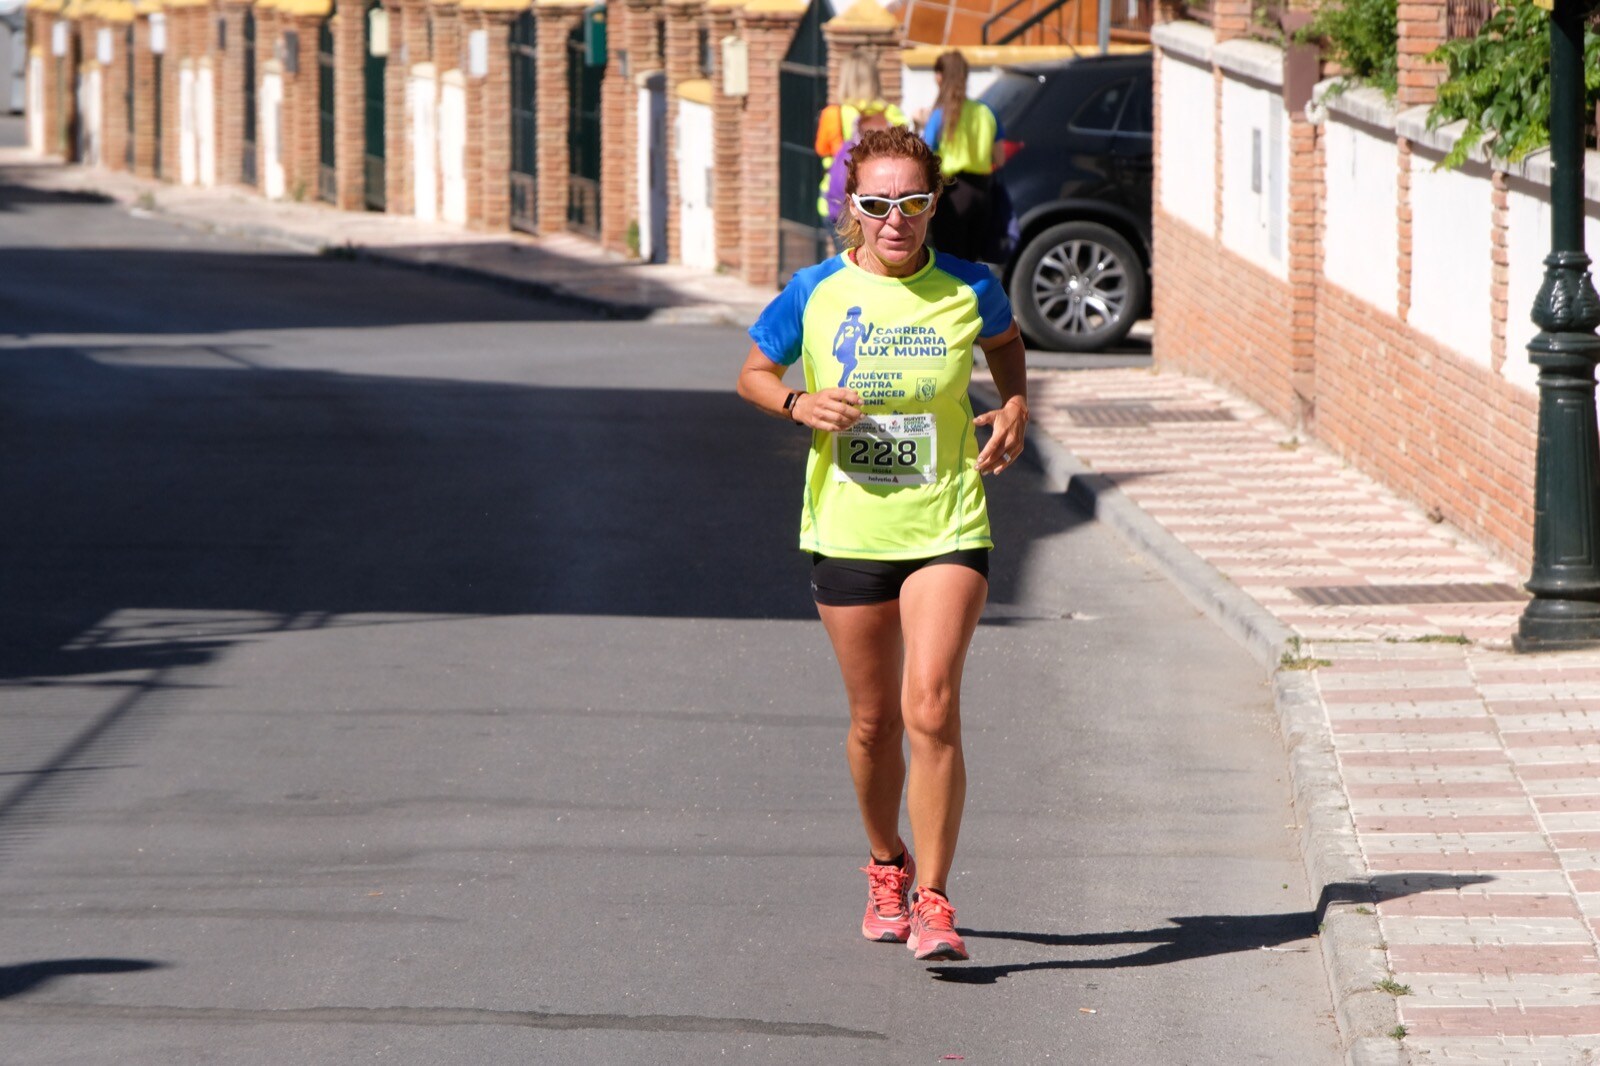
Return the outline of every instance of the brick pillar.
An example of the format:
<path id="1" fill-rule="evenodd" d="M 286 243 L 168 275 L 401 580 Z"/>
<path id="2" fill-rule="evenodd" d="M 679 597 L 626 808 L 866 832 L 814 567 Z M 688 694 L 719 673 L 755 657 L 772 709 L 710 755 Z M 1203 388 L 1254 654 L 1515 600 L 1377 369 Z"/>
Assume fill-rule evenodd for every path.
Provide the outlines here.
<path id="1" fill-rule="evenodd" d="M 433 36 L 432 57 L 436 67 L 436 73 L 441 76 L 449 71 L 462 69 L 463 63 L 462 55 L 463 49 L 459 6 L 447 0 L 438 0 L 432 7 L 432 32 Z"/>
<path id="2" fill-rule="evenodd" d="M 666 53 L 665 57 L 667 120 L 667 187 L 666 208 L 667 259 L 674 262 L 681 260 L 681 209 L 679 187 L 678 137 L 679 87 L 683 82 L 702 77 L 699 52 L 700 17 L 705 0 L 666 0 Z"/>
<path id="3" fill-rule="evenodd" d="M 510 39 L 512 22 L 521 14 L 516 10 L 487 10 L 480 13 L 480 28 L 487 34 L 488 72 L 476 82 L 477 96 L 476 117 L 468 147 L 469 175 L 473 159 L 477 160 L 480 173 L 469 188 L 469 221 L 486 230 L 501 231 L 510 229 L 510 169 L 512 160 Z M 471 198 L 472 189 L 479 191 L 476 211 Z"/>
<path id="4" fill-rule="evenodd" d="M 744 98 L 724 94 L 721 41 L 736 32 L 736 11 L 745 0 L 708 0 L 703 17 L 711 39 L 715 66 L 711 76 L 713 128 L 713 181 L 711 191 L 718 267 L 736 272 L 741 265 L 740 246 L 740 167 Z"/>
<path id="5" fill-rule="evenodd" d="M 1398 83 L 1397 102 L 1402 108 L 1433 103 L 1445 72 L 1443 65 L 1428 63 L 1424 57 L 1447 40 L 1447 0 L 1401 0 L 1398 9 Z"/>
<path id="6" fill-rule="evenodd" d="M 778 284 L 779 215 L 777 193 L 779 181 L 779 68 L 807 7 L 805 0 L 754 0 L 740 11 L 739 33 L 747 43 L 749 56 L 749 91 L 745 104 L 742 145 L 741 267 L 744 279 L 752 285 L 774 286 Z"/>
<path id="7" fill-rule="evenodd" d="M 365 208 L 364 158 L 365 154 L 365 93 L 366 21 L 365 0 L 335 0 L 335 10 L 330 23 L 334 40 L 334 84 L 335 190 L 334 205 L 341 210 L 359 211 Z"/>
<path id="8" fill-rule="evenodd" d="M 412 118 L 408 98 L 408 79 L 412 64 L 426 61 L 426 23 L 422 23 L 422 43 L 414 44 L 413 24 L 426 18 L 425 6 L 412 0 L 390 0 L 384 5 L 389 15 L 389 52 L 385 68 L 385 110 L 386 210 L 393 214 L 412 214 L 414 210 L 413 163 L 411 136 Z"/>
<path id="9" fill-rule="evenodd" d="M 1411 304 L 1413 213 L 1411 199 L 1412 144 L 1408 138 L 1400 137 L 1397 142 L 1397 316 L 1401 322 L 1408 322 Z"/>
<path id="10" fill-rule="evenodd" d="M 640 141 L 644 134 L 638 123 L 639 86 L 643 75 L 662 69 L 663 59 L 658 31 L 659 20 L 663 17 L 661 0 L 624 0 L 626 8 L 623 31 L 628 70 L 619 87 L 622 97 L 621 156 L 620 179 L 623 191 L 624 235 L 631 224 L 636 230 L 641 223 L 641 212 L 638 194 L 639 181 L 638 156 Z"/>
<path id="11" fill-rule="evenodd" d="M 318 175 L 320 163 L 319 140 L 319 91 L 318 38 L 324 14 L 296 14 L 284 18 L 281 24 L 285 33 L 292 33 L 297 73 L 286 75 L 283 114 L 286 185 L 291 199 L 313 201 L 317 199 Z M 292 45 L 286 40 L 286 54 Z"/>
<path id="12" fill-rule="evenodd" d="M 581 20 L 588 0 L 536 0 L 534 9 L 538 20 L 537 39 L 537 153 L 538 187 L 537 226 L 542 233 L 557 233 L 566 230 L 569 192 L 568 113 L 569 109 L 567 38 Z"/>
<path id="13" fill-rule="evenodd" d="M 154 57 L 150 50 L 150 22 L 148 17 L 137 17 L 134 22 L 135 36 L 134 48 L 129 60 L 132 66 L 134 78 L 134 172 L 143 177 L 154 177 L 156 149 L 154 88 L 155 84 Z"/>
<path id="14" fill-rule="evenodd" d="M 607 250 L 625 254 L 628 250 L 627 229 L 629 219 L 628 186 L 633 174 L 631 154 L 636 151 L 637 142 L 630 134 L 631 109 L 636 107 L 637 96 L 629 71 L 632 60 L 627 48 L 627 4 L 618 2 L 607 7 L 608 53 L 601 88 L 601 122 L 608 144 L 614 146 L 606 153 L 601 170 L 601 246 Z"/>
<path id="15" fill-rule="evenodd" d="M 244 20 L 249 5 L 239 0 L 226 0 L 218 6 L 216 13 L 225 29 L 225 46 L 216 53 L 213 78 L 216 97 L 216 119 L 217 182 L 226 185 L 239 184 L 242 180 L 242 151 L 245 116 L 246 85 Z"/>
<path id="16" fill-rule="evenodd" d="M 131 71 L 131 54 L 127 44 L 127 21 L 108 21 L 102 24 L 111 34 L 111 62 L 105 65 L 102 71 L 103 84 L 102 127 L 102 165 L 114 171 L 127 171 L 128 121 L 126 88 Z"/>
<path id="17" fill-rule="evenodd" d="M 1212 27 L 1216 43 L 1221 43 L 1227 40 L 1248 36 L 1252 13 L 1253 0 L 1212 0 Z"/>
<path id="18" fill-rule="evenodd" d="M 261 116 L 260 86 L 269 69 L 279 73 L 280 84 L 286 88 L 288 78 L 283 74 L 280 56 L 281 35 L 278 13 L 272 7 L 256 7 L 255 12 L 257 98 L 256 189 L 264 193 L 266 186 L 266 169 L 268 153 L 266 134 L 266 125 Z M 289 187 L 288 183 L 289 173 L 285 168 L 285 189 Z M 280 126 L 279 137 L 281 143 L 284 132 Z"/>
<path id="19" fill-rule="evenodd" d="M 1492 196 L 1491 248 L 1492 264 L 1491 311 L 1491 369 L 1496 375 L 1501 373 L 1506 360 L 1509 272 L 1509 203 L 1507 173 L 1495 169 L 1491 174 Z"/>
<path id="20" fill-rule="evenodd" d="M 464 132 L 463 165 L 465 179 L 466 223 L 470 229 L 483 229 L 485 166 L 484 165 L 485 117 L 483 111 L 483 84 L 485 77 L 472 71 L 470 61 L 472 35 L 486 30 L 482 11 L 463 6 L 460 17 L 462 49 L 461 69 L 465 77 L 466 128 Z"/>
<path id="21" fill-rule="evenodd" d="M 1301 428 L 1309 430 L 1315 421 L 1316 389 L 1316 319 L 1318 283 L 1322 275 L 1321 206 L 1324 198 L 1321 130 L 1310 123 L 1302 109 L 1289 111 L 1290 135 L 1288 206 L 1288 277 L 1290 288 L 1290 309 L 1291 387 L 1294 394 Z"/>

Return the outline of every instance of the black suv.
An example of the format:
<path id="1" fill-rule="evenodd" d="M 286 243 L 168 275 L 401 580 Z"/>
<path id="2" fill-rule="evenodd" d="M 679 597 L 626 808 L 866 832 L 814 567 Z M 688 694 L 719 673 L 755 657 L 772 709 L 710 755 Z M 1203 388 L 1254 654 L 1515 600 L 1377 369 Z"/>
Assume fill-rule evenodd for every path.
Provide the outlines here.
<path id="1" fill-rule="evenodd" d="M 1005 262 L 1004 279 L 1021 328 L 1034 345 L 1066 351 L 1094 351 L 1119 342 L 1148 307 L 1151 218 L 1152 140 L 1152 59 L 1149 52 L 1079 58 L 1007 68 L 980 98 L 998 114 L 1010 152 L 1001 172 L 1017 221 L 1017 236 Z"/>

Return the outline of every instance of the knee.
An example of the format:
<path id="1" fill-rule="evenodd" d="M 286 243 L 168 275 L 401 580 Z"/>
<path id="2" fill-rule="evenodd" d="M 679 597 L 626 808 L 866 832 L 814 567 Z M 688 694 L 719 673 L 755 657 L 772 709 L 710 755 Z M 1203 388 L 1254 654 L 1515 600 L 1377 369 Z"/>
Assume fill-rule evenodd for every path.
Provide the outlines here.
<path id="1" fill-rule="evenodd" d="M 851 741 L 861 749 L 871 752 L 899 746 L 904 734 L 904 727 L 896 708 L 883 708 L 863 712 L 858 710 L 853 712 L 850 730 Z"/>
<path id="2" fill-rule="evenodd" d="M 905 709 L 904 718 L 905 726 L 914 742 L 923 741 L 946 744 L 958 743 L 959 738 L 959 694 L 954 685 L 944 678 L 928 678 L 909 683 L 904 699 Z"/>

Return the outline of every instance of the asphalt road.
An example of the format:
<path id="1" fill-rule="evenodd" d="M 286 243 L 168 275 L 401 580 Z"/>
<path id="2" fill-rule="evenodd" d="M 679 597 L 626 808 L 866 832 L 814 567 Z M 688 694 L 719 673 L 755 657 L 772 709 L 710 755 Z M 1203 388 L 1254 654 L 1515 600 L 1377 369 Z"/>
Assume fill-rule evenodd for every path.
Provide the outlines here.
<path id="1" fill-rule="evenodd" d="M 1334 1063 L 1339 1057 L 1267 689 L 1255 666 L 1137 557 L 1018 468 L 990 484 L 1001 548 L 964 690 L 972 791 L 952 888 L 975 962 L 931 967 L 858 936 L 865 853 L 843 758 L 843 695 L 794 550 L 804 435 L 747 411 L 730 391 L 746 343 L 737 331 L 596 320 L 581 312 L 363 263 L 289 255 L 180 229 L 94 201 L 45 197 L 0 187 L 0 956 L 0 1059 L 8 1064 L 886 1062 L 1159 1064 Z"/>

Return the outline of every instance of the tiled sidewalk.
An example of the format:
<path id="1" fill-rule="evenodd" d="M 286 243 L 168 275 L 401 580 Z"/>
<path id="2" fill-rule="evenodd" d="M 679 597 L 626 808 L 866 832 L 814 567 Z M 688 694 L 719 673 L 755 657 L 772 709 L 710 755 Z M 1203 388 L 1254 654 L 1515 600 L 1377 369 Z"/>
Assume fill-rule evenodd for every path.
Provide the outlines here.
<path id="1" fill-rule="evenodd" d="M 1414 1063 L 1590 1064 L 1600 1056 L 1600 652 L 1522 657 L 1508 648 L 1523 602 L 1519 576 L 1313 444 L 1300 441 L 1255 407 L 1208 383 L 1166 372 L 1032 372 L 1029 386 L 1038 425 L 1301 638 L 1299 667 L 1311 668 L 1362 862 L 1376 889 L 1377 920 L 1405 1036 L 1397 1046 Z"/>

